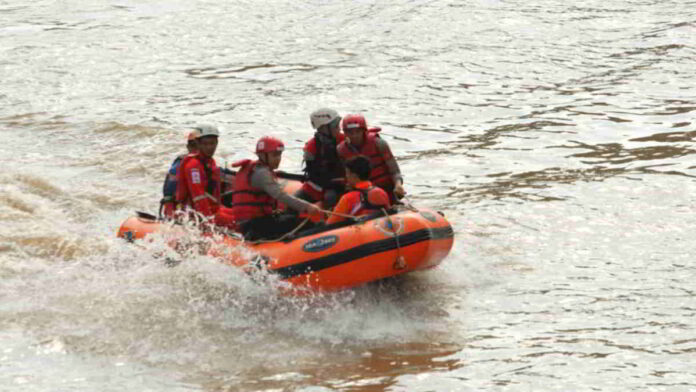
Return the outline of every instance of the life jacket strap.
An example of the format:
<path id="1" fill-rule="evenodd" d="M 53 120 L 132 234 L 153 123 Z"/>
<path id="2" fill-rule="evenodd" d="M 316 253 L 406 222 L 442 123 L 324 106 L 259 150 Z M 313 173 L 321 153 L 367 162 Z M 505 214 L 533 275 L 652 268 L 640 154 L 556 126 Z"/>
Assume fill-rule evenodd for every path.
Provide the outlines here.
<path id="1" fill-rule="evenodd" d="M 324 189 L 322 187 L 311 181 L 304 182 L 315 190 L 319 192 L 320 192 Z"/>

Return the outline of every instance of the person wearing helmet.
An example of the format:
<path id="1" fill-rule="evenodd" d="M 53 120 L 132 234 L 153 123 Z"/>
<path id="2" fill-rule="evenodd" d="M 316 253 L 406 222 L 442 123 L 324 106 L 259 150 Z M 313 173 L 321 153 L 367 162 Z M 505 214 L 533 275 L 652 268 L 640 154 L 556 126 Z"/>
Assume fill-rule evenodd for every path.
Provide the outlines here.
<path id="1" fill-rule="evenodd" d="M 390 196 L 391 201 L 394 202 L 404 196 L 403 181 L 400 170 L 387 142 L 378 135 L 380 128 L 368 128 L 364 116 L 359 114 L 349 114 L 342 119 L 342 129 L 347 138 L 337 147 L 339 157 L 345 162 L 350 158 L 357 155 L 364 155 L 370 160 L 371 168 L 369 179 L 373 184 L 385 190 Z"/>
<path id="2" fill-rule="evenodd" d="M 384 208 L 385 209 L 391 207 L 390 199 L 386 192 L 380 187 L 373 186 L 369 179 L 371 170 L 369 158 L 361 155 L 357 155 L 347 160 L 345 166 L 345 176 L 347 185 L 353 190 L 343 195 L 334 210 L 335 214 L 331 215 L 325 223 L 330 224 L 339 222 L 345 219 L 342 215 L 349 214 L 355 216 L 366 215 Z"/>
<path id="3" fill-rule="evenodd" d="M 202 125 L 195 128 L 198 132 L 196 140 L 198 151 L 185 157 L 181 164 L 181 168 L 177 175 L 178 184 L 176 192 L 176 201 L 185 207 L 194 210 L 206 218 L 206 228 L 208 223 L 232 229 L 237 228 L 231 210 L 221 205 L 220 195 L 221 183 L 220 171 L 213 157 L 218 144 L 219 132 L 215 126 Z"/>
<path id="4" fill-rule="evenodd" d="M 273 215 L 279 201 L 289 208 L 298 212 L 306 212 L 314 216 L 321 215 L 321 211 L 318 207 L 285 192 L 278 182 L 274 172 L 280 165 L 284 145 L 282 141 L 274 137 L 263 136 L 257 142 L 255 151 L 259 159 L 254 161 L 247 159 L 233 163 L 232 167 L 241 167 L 235 178 L 234 191 L 232 195 L 232 213 L 238 224 L 238 229 L 247 239 L 252 240 L 263 238 L 276 238 L 290 231 L 299 225 L 300 221 L 296 215 Z"/>
<path id="5" fill-rule="evenodd" d="M 197 146 L 196 142 L 199 132 L 194 129 L 188 133 L 186 147 L 189 153 L 177 156 L 173 162 L 165 178 L 163 186 L 163 197 L 160 203 L 159 215 L 160 219 L 166 218 L 171 219 L 176 208 L 175 195 L 177 187 L 177 173 L 182 161 L 188 154 L 194 154 L 197 150 Z"/>
<path id="6" fill-rule="evenodd" d="M 307 142 L 304 147 L 305 180 L 301 189 L 296 192 L 295 196 L 304 200 L 312 202 L 322 201 L 325 208 L 331 208 L 336 204 L 338 197 L 344 192 L 343 177 L 343 166 L 337 154 L 337 145 L 344 140 L 344 136 L 340 129 L 341 118 L 335 110 L 327 108 L 322 108 L 310 113 L 310 121 L 312 126 L 316 131 L 312 139 Z"/>

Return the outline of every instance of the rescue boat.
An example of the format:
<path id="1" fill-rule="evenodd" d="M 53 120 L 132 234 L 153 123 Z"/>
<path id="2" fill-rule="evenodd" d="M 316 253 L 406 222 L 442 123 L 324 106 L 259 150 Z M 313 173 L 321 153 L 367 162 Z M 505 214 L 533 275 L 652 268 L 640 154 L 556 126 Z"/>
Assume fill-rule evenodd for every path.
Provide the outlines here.
<path id="1" fill-rule="evenodd" d="M 437 212 L 425 209 L 410 209 L 404 206 L 399 206 L 386 216 L 380 212 L 365 216 L 353 222 L 349 220 L 298 232 L 281 240 L 256 243 L 246 242 L 239 236 L 223 236 L 222 245 L 233 251 L 229 252 L 212 251 L 213 255 L 220 257 L 225 263 L 239 267 L 251 266 L 263 267 L 300 290 L 308 289 L 314 291 L 336 291 L 410 272 L 432 268 L 440 264 L 450 251 L 453 244 L 453 229 L 444 216 Z M 117 236 L 133 241 L 141 238 L 169 226 L 151 216 L 142 214 L 128 218 L 121 226 Z M 252 260 L 244 258 L 249 252 L 234 251 L 241 246 L 259 255 Z"/>
<path id="2" fill-rule="evenodd" d="M 263 268 L 287 282 L 298 291 L 335 291 L 354 287 L 394 276 L 435 267 L 448 255 L 453 245 L 453 229 L 442 213 L 430 210 L 403 205 L 398 205 L 390 209 L 328 225 L 321 225 L 287 235 L 277 240 L 254 242 L 245 241 L 240 235 L 224 235 L 218 245 L 210 249 L 208 253 L 221 259 L 224 263 L 243 268 L 256 267 Z M 118 232 L 119 237 L 132 241 L 141 240 L 149 234 L 174 227 L 149 214 L 140 213 L 123 221 Z M 288 192 L 299 187 L 298 179 L 284 173 L 285 180 L 284 187 Z"/>

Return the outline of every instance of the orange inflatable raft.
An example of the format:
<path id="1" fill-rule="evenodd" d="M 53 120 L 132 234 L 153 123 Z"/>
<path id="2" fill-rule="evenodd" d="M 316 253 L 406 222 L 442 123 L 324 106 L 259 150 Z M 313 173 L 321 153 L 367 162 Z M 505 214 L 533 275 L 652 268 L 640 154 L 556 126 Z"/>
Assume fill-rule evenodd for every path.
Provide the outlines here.
<path id="1" fill-rule="evenodd" d="M 397 211 L 389 216 L 378 213 L 366 216 L 356 222 L 347 221 L 301 231 L 281 241 L 258 243 L 247 243 L 235 236 L 225 236 L 222 244 L 233 249 L 241 245 L 260 254 L 253 263 L 261 261 L 266 264 L 266 268 L 299 289 L 326 291 L 340 290 L 401 274 L 435 267 L 447 256 L 453 246 L 453 230 L 445 218 L 437 212 L 424 209 L 416 211 L 397 206 Z M 141 239 L 148 234 L 169 226 L 143 216 L 129 217 L 120 227 L 118 235 L 129 240 Z M 250 263 L 238 252 L 233 252 L 222 256 L 224 262 L 237 266 L 244 266 Z"/>
<path id="2" fill-rule="evenodd" d="M 265 264 L 265 268 L 290 284 L 299 291 L 307 290 L 318 291 L 335 291 L 402 274 L 435 267 L 448 255 L 453 245 L 453 229 L 443 215 L 434 211 L 397 205 L 385 216 L 385 211 L 329 225 L 323 225 L 297 232 L 280 240 L 255 243 L 243 241 L 239 235 L 224 236 L 216 248 L 221 248 L 227 251 L 211 250 L 209 254 L 221 258 L 224 263 L 244 268 L 251 266 L 260 267 L 259 263 Z M 136 216 L 128 218 L 120 227 L 118 236 L 133 241 L 141 239 L 151 233 L 173 227 L 148 214 L 140 213 Z M 300 184 L 292 175 L 283 173 L 288 177 L 283 185 L 286 191 L 297 189 Z M 249 254 L 256 254 L 251 261 L 247 258 Z M 245 248 L 254 252 L 239 251 Z"/>

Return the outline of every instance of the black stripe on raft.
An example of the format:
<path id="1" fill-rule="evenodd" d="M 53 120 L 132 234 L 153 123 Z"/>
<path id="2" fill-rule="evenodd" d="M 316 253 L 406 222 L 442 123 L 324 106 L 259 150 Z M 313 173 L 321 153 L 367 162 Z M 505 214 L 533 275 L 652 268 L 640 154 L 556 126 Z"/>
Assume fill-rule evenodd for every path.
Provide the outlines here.
<path id="1" fill-rule="evenodd" d="M 281 278 L 286 279 L 305 274 L 322 270 L 375 254 L 397 249 L 397 243 L 394 237 L 372 242 L 355 247 L 341 252 L 310 260 L 300 263 L 272 270 L 272 272 L 277 273 Z M 406 234 L 398 236 L 400 248 L 429 240 L 453 238 L 453 231 L 451 226 L 432 229 L 423 229 Z"/>

